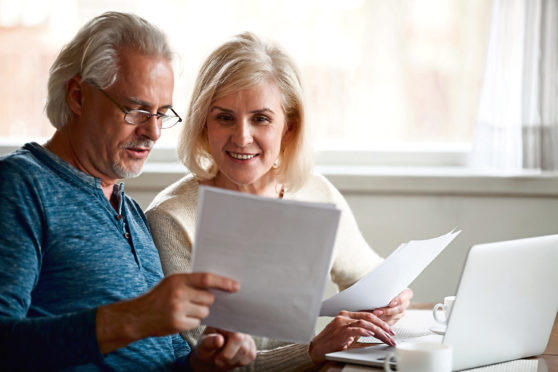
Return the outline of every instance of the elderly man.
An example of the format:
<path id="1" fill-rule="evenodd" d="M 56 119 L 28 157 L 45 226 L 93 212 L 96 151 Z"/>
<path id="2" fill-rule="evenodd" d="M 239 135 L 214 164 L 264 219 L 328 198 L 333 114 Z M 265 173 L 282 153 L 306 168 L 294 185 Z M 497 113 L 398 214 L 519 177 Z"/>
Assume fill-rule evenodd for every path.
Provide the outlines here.
<path id="1" fill-rule="evenodd" d="M 0 160 L 0 370 L 117 370 L 224 369 L 247 364 L 255 358 L 255 346 L 250 336 L 211 329 L 191 354 L 187 343 L 176 333 L 195 327 L 208 313 L 213 296 L 208 289 L 235 292 L 239 284 L 229 279 L 206 273 L 172 275 L 163 279 L 159 258 L 141 208 L 124 193 L 118 179 L 138 175 L 153 145 L 161 135 L 161 130 L 182 121 L 172 107 L 173 75 L 170 50 L 163 33 L 136 15 L 110 12 L 91 20 L 61 52 L 51 68 L 48 86 L 47 115 L 57 130 L 45 146 L 31 142 Z"/>

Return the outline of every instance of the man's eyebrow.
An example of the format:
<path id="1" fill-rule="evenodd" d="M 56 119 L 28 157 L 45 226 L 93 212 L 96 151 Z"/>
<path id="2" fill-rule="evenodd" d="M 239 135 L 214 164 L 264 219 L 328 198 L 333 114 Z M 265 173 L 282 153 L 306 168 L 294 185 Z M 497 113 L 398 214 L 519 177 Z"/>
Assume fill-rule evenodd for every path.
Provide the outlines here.
<path id="1" fill-rule="evenodd" d="M 153 107 L 153 104 L 135 97 L 128 97 L 127 100 L 129 103 L 144 107 Z M 172 108 L 172 104 L 168 104 L 160 107 L 158 108 Z"/>

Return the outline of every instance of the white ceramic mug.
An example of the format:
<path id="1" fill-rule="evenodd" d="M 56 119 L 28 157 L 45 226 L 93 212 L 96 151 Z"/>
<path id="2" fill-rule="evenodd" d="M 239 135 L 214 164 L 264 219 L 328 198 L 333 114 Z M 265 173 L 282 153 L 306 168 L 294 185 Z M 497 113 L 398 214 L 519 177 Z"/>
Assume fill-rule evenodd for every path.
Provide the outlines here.
<path id="1" fill-rule="evenodd" d="M 454 302 L 456 297 L 454 296 L 448 296 L 444 298 L 444 303 L 438 303 L 434 306 L 433 311 L 433 316 L 435 321 L 443 325 L 447 325 L 450 317 Z M 444 317 L 442 319 L 439 314 L 440 311 L 444 313 Z"/>
<path id="2" fill-rule="evenodd" d="M 452 350 L 451 345 L 429 342 L 408 342 L 396 346 L 395 352 L 390 352 L 384 362 L 384 370 L 387 372 L 392 372 L 390 361 L 393 356 L 395 356 L 395 362 L 398 372 L 452 372 Z"/>

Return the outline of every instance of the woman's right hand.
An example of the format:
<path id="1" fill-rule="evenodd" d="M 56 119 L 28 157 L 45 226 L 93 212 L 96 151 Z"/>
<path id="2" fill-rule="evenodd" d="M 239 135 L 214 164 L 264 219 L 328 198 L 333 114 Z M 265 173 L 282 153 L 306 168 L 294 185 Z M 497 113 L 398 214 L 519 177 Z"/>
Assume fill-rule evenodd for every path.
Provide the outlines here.
<path id="1" fill-rule="evenodd" d="M 314 364 L 319 365 L 325 361 L 325 354 L 346 349 L 350 345 L 361 336 L 366 337 L 373 336 L 391 346 L 395 346 L 395 342 L 392 336 L 396 335 L 388 324 L 370 312 L 357 312 L 341 311 L 311 342 L 309 348 L 309 353 Z"/>
<path id="2" fill-rule="evenodd" d="M 236 367 L 244 366 L 254 361 L 257 354 L 257 349 L 253 338 L 249 335 L 236 332 L 231 332 L 210 327 L 207 327 L 199 339 L 197 344 L 190 355 L 190 365 L 194 371 L 227 371 Z"/>

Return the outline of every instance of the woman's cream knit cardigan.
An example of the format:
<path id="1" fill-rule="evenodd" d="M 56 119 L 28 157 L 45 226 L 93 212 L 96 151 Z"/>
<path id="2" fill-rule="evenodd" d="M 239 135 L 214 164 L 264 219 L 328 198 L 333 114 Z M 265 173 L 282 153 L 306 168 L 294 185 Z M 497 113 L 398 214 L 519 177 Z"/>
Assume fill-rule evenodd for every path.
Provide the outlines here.
<path id="1" fill-rule="evenodd" d="M 158 194 L 146 211 L 154 241 L 159 251 L 163 270 L 166 276 L 174 272 L 190 272 L 191 252 L 195 231 L 197 203 L 199 184 L 192 175 L 187 175 Z M 360 232 L 354 217 L 346 201 L 335 187 L 321 175 L 313 174 L 303 188 L 293 193 L 285 192 L 284 199 L 332 203 L 342 211 L 331 264 L 330 279 L 342 290 L 350 286 L 383 260 L 368 246 Z M 248 371 L 303 371 L 316 369 L 308 354 L 308 345 L 290 344 L 261 337 L 254 337 L 258 350 L 257 358 L 253 363 L 237 370 Z M 201 326 L 183 334 L 190 345 L 194 346 L 205 327 Z"/>

